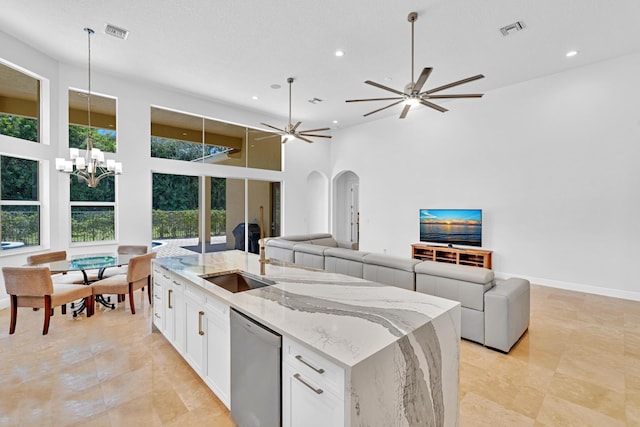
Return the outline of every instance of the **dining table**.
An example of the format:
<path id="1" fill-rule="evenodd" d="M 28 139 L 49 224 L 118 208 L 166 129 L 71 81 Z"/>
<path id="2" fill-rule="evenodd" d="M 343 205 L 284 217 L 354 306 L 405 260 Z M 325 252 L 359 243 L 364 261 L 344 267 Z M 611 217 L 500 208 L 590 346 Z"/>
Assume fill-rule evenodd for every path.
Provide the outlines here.
<path id="1" fill-rule="evenodd" d="M 131 258 L 139 255 L 136 254 L 98 253 L 99 254 L 79 255 L 73 256 L 68 259 L 39 264 L 36 266 L 48 266 L 52 274 L 63 274 L 74 271 L 78 271 L 82 272 L 84 280 L 84 284 L 87 285 L 103 278 L 105 271 L 109 268 L 126 266 Z M 116 307 L 107 297 L 106 299 L 101 295 L 97 295 L 95 300 L 104 306 L 112 309 Z M 73 311 L 74 318 L 86 308 L 83 300 L 79 307 Z M 89 275 L 90 271 L 97 271 L 97 275 Z"/>

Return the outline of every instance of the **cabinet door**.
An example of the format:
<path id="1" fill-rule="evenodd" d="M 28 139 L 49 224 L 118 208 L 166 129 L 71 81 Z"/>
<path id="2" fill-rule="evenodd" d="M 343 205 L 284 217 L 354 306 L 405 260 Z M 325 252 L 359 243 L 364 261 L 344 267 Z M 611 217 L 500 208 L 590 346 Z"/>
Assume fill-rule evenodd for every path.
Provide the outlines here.
<path id="1" fill-rule="evenodd" d="M 205 327 L 205 314 L 203 310 L 203 304 L 190 298 L 185 295 L 185 317 L 186 321 L 185 334 L 185 348 L 184 355 L 186 360 L 199 375 L 204 375 L 204 365 L 205 335 L 204 329 Z"/>
<path id="2" fill-rule="evenodd" d="M 163 296 L 165 291 L 163 286 L 161 286 L 159 282 L 155 282 L 153 288 L 153 322 L 156 328 L 160 331 L 166 336 L 164 329 L 163 316 L 164 318 Z"/>
<path id="3" fill-rule="evenodd" d="M 230 354 L 229 311 L 227 306 L 224 306 L 223 312 L 215 311 L 208 309 L 205 311 L 206 315 L 206 340 L 207 344 L 206 373 L 205 380 L 209 386 L 224 404 L 229 408 L 230 406 Z"/>
<path id="4" fill-rule="evenodd" d="M 175 340 L 175 323 L 174 319 L 175 305 L 175 292 L 172 286 L 168 285 L 164 291 L 164 324 L 163 333 L 168 340 L 173 343 Z"/>
<path id="5" fill-rule="evenodd" d="M 283 404 L 283 427 L 344 427 L 343 401 L 330 392 L 326 391 L 322 387 L 303 375 L 292 365 L 285 363 L 283 367 L 283 388 L 282 392 Z"/>
<path id="6" fill-rule="evenodd" d="M 172 300 L 174 328 L 174 339 L 173 343 L 176 349 L 181 353 L 183 353 L 185 348 L 186 335 L 185 298 L 182 289 L 176 289 L 174 286 L 174 291 L 172 296 Z"/>

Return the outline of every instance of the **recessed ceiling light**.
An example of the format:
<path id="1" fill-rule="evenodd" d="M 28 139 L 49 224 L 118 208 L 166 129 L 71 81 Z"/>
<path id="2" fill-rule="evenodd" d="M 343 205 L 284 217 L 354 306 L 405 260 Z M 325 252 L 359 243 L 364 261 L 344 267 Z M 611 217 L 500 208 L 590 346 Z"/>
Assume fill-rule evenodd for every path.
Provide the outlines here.
<path id="1" fill-rule="evenodd" d="M 253 101 L 254 100 L 258 100 L 259 99 L 258 96 L 254 96 L 256 95 L 252 96 Z"/>
<path id="2" fill-rule="evenodd" d="M 344 56 L 345 52 L 342 50 L 336 50 L 335 52 L 335 56 L 337 57 L 341 57 Z"/>
<path id="3" fill-rule="evenodd" d="M 578 53 L 578 51 L 574 50 L 570 50 L 572 51 L 568 51 L 566 54 L 567 57 L 572 57 L 577 55 Z"/>
<path id="4" fill-rule="evenodd" d="M 338 120 L 333 120 L 333 124 L 338 124 Z"/>
<path id="5" fill-rule="evenodd" d="M 270 88 L 275 89 L 280 89 L 281 87 L 281 85 L 279 84 L 272 84 L 271 83 Z"/>
<path id="6" fill-rule="evenodd" d="M 384 81 L 391 81 L 392 79 L 393 78 L 389 76 L 385 76 L 387 77 L 384 77 Z"/>

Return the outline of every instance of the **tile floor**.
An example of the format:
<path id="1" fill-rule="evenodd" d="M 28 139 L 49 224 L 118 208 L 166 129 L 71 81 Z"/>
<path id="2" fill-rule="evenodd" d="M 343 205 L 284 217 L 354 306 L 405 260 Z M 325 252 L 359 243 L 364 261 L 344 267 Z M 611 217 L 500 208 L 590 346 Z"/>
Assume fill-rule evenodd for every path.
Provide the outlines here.
<path id="1" fill-rule="evenodd" d="M 99 309 L 93 318 L 62 316 L 58 309 L 53 319 L 48 337 L 41 336 L 42 313 L 20 308 L 16 333 L 8 336 L 9 310 L 0 310 L 0 426 L 233 426 L 228 411 L 164 339 L 157 333 L 151 333 L 149 302 L 141 298 L 137 302 L 137 315 L 131 316 L 126 302 L 113 311 Z M 508 356 L 465 341 L 461 345 L 460 395 L 460 426 L 640 426 L 640 303 L 542 287 L 535 285 L 532 289 L 532 312 L 530 329 Z"/>

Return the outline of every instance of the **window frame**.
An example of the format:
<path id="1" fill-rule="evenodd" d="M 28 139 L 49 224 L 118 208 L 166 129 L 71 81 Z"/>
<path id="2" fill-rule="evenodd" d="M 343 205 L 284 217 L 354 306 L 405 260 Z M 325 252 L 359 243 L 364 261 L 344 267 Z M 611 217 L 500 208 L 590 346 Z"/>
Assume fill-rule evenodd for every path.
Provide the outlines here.
<path id="1" fill-rule="evenodd" d="M 37 159 L 26 156 L 22 156 L 12 153 L 0 152 L 0 156 L 9 157 L 33 161 L 37 163 L 37 200 L 4 200 L 0 190 L 0 212 L 3 206 L 36 206 L 38 213 L 38 245 L 29 245 L 9 250 L 0 250 L 0 258 L 9 256 L 37 251 L 48 245 L 48 230 L 46 227 L 47 222 L 45 220 L 49 215 L 49 211 L 47 208 L 48 196 L 48 187 L 50 184 L 44 178 L 48 173 L 48 162 L 41 159 Z M 0 238 L 4 238 L 0 229 Z"/>

